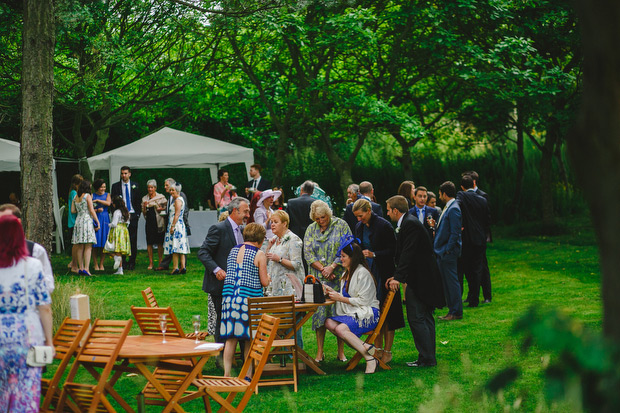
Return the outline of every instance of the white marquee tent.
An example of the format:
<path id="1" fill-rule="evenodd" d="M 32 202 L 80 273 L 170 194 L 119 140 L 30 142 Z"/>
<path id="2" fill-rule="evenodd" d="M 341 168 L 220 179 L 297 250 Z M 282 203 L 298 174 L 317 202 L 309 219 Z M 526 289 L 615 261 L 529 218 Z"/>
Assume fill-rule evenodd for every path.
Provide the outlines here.
<path id="1" fill-rule="evenodd" d="M 249 177 L 249 168 L 254 162 L 253 149 L 220 141 L 211 138 L 164 127 L 158 131 L 134 142 L 101 154 L 88 158 L 89 167 L 93 172 L 97 170 L 108 170 L 110 182 L 119 176 L 121 167 L 125 165 L 137 169 L 182 168 L 209 168 L 211 177 L 213 183 L 217 182 L 217 170 L 224 165 L 239 163 L 244 163 Z"/>
<path id="2" fill-rule="evenodd" d="M 6 140 L 0 138 L 0 171 L 11 171 L 20 172 L 20 144 L 17 142 Z M 55 161 L 52 166 L 54 171 L 52 175 L 53 181 L 53 207 L 54 219 L 57 229 L 62 229 L 61 218 L 61 212 L 59 208 L 56 173 L 55 168 Z M 60 252 L 60 246 L 64 246 L 64 242 L 61 230 L 56 230 L 55 234 L 57 249 L 56 247 L 57 252 Z"/>

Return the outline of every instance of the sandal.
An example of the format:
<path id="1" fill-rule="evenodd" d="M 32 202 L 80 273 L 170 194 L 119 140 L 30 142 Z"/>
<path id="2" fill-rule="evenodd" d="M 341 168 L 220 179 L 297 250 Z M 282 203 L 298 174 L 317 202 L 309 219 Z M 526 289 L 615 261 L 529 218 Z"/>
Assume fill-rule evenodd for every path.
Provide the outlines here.
<path id="1" fill-rule="evenodd" d="M 392 352 L 390 351 L 385 351 L 385 349 L 381 358 L 381 361 L 386 364 L 392 361 Z"/>
<path id="2" fill-rule="evenodd" d="M 378 364 L 378 362 L 374 357 L 371 359 L 366 359 L 367 366 L 366 369 L 365 374 L 373 374 L 376 372 Z M 374 362 L 374 368 L 371 370 L 373 371 L 368 371 L 369 367 L 371 362 Z"/>
<path id="3" fill-rule="evenodd" d="M 367 348 L 366 345 L 363 347 L 366 347 L 366 349 L 369 355 L 374 356 L 377 350 L 377 349 L 374 345 L 370 344 L 369 345 Z"/>

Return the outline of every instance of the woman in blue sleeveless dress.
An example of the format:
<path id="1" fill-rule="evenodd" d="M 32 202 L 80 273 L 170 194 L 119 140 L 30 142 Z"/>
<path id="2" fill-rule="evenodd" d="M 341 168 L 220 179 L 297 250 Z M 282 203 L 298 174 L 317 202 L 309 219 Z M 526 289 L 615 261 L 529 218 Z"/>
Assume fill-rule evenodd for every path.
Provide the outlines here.
<path id="1" fill-rule="evenodd" d="M 270 282 L 267 272 L 267 262 L 265 253 L 260 250 L 265 237 L 265 227 L 256 223 L 250 223 L 245 227 L 243 234 L 245 242 L 232 248 L 228 256 L 226 276 L 224 281 L 220 330 L 220 337 L 226 341 L 223 357 L 224 367 L 224 375 L 230 377 L 233 358 L 238 340 L 244 341 L 244 357 L 247 357 L 252 337 L 248 309 L 248 297 L 263 297 L 263 290 Z"/>
<path id="2" fill-rule="evenodd" d="M 109 215 L 108 208 L 111 204 L 111 198 L 110 194 L 106 192 L 106 183 L 101 179 L 96 179 L 93 184 L 93 188 L 94 192 L 92 198 L 93 202 L 93 206 L 98 218 L 100 227 L 99 231 L 95 232 L 96 242 L 93 246 L 94 266 L 94 271 L 104 271 L 104 258 L 103 249 L 108 238 L 110 218 Z"/>

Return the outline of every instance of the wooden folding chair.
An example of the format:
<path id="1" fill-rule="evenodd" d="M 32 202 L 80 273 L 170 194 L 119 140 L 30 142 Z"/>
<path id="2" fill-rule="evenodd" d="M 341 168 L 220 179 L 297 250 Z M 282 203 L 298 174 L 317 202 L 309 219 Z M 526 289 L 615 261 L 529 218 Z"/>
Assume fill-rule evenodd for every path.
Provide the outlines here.
<path id="1" fill-rule="evenodd" d="M 264 371 L 263 376 L 274 374 L 280 375 L 288 373 L 286 366 L 286 361 L 289 355 L 292 356 L 292 378 L 261 378 L 256 389 L 257 393 L 260 386 L 272 386 L 293 384 L 295 393 L 297 390 L 298 383 L 297 336 L 295 329 L 296 320 L 295 305 L 295 295 L 289 296 L 257 297 L 248 299 L 249 313 L 251 327 L 252 331 L 255 331 L 261 319 L 262 314 L 268 314 L 280 319 L 278 335 L 274 340 L 271 353 L 272 356 L 279 356 L 279 363 L 275 364 L 267 364 Z"/>
<path id="2" fill-rule="evenodd" d="M 147 307 L 152 308 L 160 308 L 157 301 L 151 288 L 147 287 L 146 289 L 142 290 L 142 296 L 144 300 Z M 204 340 L 210 335 L 206 332 L 198 332 L 198 334 L 193 332 L 191 333 L 186 333 L 185 338 Z"/>
<path id="3" fill-rule="evenodd" d="M 365 344 L 373 344 L 380 332 L 387 316 L 387 314 L 391 306 L 395 293 L 394 291 L 389 291 L 386 296 L 385 300 L 380 310 L 380 317 L 377 325 L 374 329 L 364 333 L 361 335 L 367 335 L 365 342 Z M 361 353 L 358 352 L 351 358 L 346 367 L 346 371 L 351 370 L 357 366 L 362 357 Z M 388 370 L 392 368 L 382 361 L 375 353 L 374 357 L 382 368 Z"/>
<path id="4" fill-rule="evenodd" d="M 160 316 L 165 315 L 167 320 L 167 328 L 166 335 L 185 338 L 186 336 L 173 310 L 169 307 L 139 307 L 131 306 L 131 310 L 138 325 L 143 335 L 162 335 L 160 324 Z"/>
<path id="5" fill-rule="evenodd" d="M 56 352 L 55 357 L 61 361 L 51 379 L 41 378 L 41 393 L 43 397 L 43 401 L 40 412 L 50 412 L 56 410 L 52 407 L 58 406 L 60 395 L 59 385 L 63 375 L 72 358 L 76 355 L 82 338 L 87 331 L 90 325 L 90 319 L 86 320 L 76 320 L 66 317 L 53 338 L 53 343 Z M 72 403 L 68 403 L 68 409 L 79 412 L 78 408 Z"/>
<path id="6" fill-rule="evenodd" d="M 159 307 L 159 306 L 152 290 L 150 287 L 145 288 L 147 289 L 142 290 L 142 295 L 144 300 L 147 307 Z"/>
<path id="7" fill-rule="evenodd" d="M 81 412 L 116 412 L 105 395 L 110 394 L 125 410 L 130 410 L 130 407 L 113 388 L 113 383 L 107 383 L 121 348 L 131 328 L 132 320 L 101 320 L 97 319 L 88 333 L 83 346 L 80 350 L 63 386 L 59 402 L 58 411 L 64 410 L 68 395 L 75 402 Z M 75 383 L 74 381 L 81 365 L 96 379 L 96 384 Z"/>
<path id="8" fill-rule="evenodd" d="M 246 406 L 260 379 L 261 375 L 270 355 L 270 350 L 277 335 L 277 332 L 280 321 L 278 318 L 263 314 L 260 321 L 247 358 L 244 363 L 237 378 L 213 376 L 206 376 L 202 378 L 194 380 L 192 384 L 198 388 L 196 398 L 206 394 L 222 406 L 218 411 L 239 412 L 243 411 Z M 256 364 L 252 379 L 249 381 L 245 380 L 251 363 Z M 232 404 L 238 393 L 244 393 L 238 405 L 235 408 Z M 218 393 L 228 393 L 226 399 Z M 211 412 L 210 404 L 207 404 L 207 410 Z"/>

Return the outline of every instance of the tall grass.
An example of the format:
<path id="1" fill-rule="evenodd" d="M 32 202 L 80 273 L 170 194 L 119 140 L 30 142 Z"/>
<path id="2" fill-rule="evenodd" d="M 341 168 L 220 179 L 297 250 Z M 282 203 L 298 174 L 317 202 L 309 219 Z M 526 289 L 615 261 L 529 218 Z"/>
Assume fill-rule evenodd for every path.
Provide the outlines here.
<path id="1" fill-rule="evenodd" d="M 108 293 L 101 291 L 95 283 L 90 282 L 85 278 L 71 277 L 61 282 L 56 282 L 55 289 L 52 294 L 52 310 L 54 331 L 56 331 L 66 317 L 71 317 L 71 312 L 70 297 L 77 294 L 84 294 L 89 296 L 91 321 L 96 318 L 105 319 L 107 313 L 106 308 L 107 306 L 105 300 Z"/>

